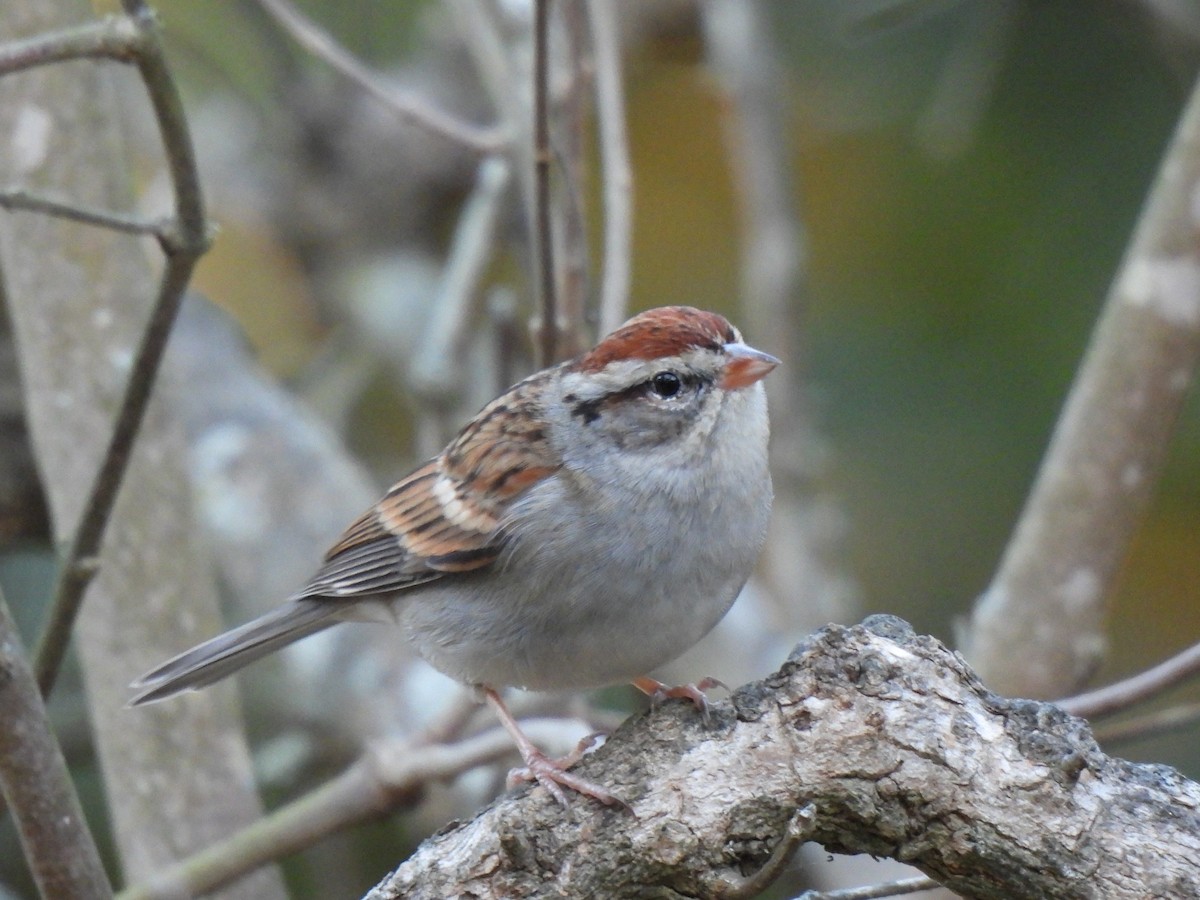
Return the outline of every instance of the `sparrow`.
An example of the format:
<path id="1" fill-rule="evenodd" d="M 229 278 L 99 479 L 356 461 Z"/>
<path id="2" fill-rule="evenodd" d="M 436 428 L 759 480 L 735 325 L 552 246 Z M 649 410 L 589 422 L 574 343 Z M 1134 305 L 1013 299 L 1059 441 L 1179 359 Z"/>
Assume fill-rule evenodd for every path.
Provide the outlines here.
<path id="1" fill-rule="evenodd" d="M 579 357 L 534 373 L 489 403 L 434 457 L 406 476 L 343 532 L 311 579 L 278 608 L 163 662 L 134 683 L 133 706 L 218 682 L 268 653 L 343 621 L 395 622 L 429 664 L 480 693 L 513 738 L 525 764 L 518 777 L 535 779 L 566 806 L 564 787 L 610 804 L 623 805 L 611 792 L 568 771 L 569 762 L 550 759 L 525 736 L 498 692 L 508 686 L 547 691 L 584 690 L 628 681 L 656 699 L 684 696 L 705 710 L 703 690 L 716 682 L 668 688 L 646 674 L 692 647 L 722 619 L 749 577 L 765 537 L 773 492 L 767 461 L 769 426 L 763 379 L 780 361 L 747 345 L 723 315 L 674 305 L 638 314 Z"/>

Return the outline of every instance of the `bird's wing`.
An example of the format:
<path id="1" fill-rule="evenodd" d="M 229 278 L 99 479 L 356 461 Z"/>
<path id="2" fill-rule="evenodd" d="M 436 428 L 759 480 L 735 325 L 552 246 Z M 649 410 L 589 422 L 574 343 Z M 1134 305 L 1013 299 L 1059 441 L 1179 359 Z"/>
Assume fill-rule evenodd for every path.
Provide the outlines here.
<path id="1" fill-rule="evenodd" d="M 295 598 L 320 596 L 350 598 L 397 591 L 451 575 L 476 571 L 495 562 L 508 539 L 504 527 L 506 510 L 513 500 L 558 468 L 559 461 L 549 446 L 538 416 L 512 415 L 517 409 L 531 411 L 526 381 L 488 405 L 441 454 L 404 478 L 344 532 L 327 554 L 325 563 Z"/>

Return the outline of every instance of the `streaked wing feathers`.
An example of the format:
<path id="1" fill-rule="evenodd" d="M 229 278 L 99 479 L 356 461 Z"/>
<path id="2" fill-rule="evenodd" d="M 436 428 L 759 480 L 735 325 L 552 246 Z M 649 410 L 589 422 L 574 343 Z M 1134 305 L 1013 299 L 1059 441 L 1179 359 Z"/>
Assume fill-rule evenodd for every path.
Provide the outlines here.
<path id="1" fill-rule="evenodd" d="M 522 383 L 484 408 L 440 455 L 408 475 L 344 532 L 327 554 L 325 564 L 296 596 L 356 597 L 392 592 L 453 574 L 473 571 L 490 565 L 500 555 L 505 539 L 503 527 L 506 509 L 513 499 L 556 470 L 558 463 L 547 442 L 530 388 L 541 374 Z"/>

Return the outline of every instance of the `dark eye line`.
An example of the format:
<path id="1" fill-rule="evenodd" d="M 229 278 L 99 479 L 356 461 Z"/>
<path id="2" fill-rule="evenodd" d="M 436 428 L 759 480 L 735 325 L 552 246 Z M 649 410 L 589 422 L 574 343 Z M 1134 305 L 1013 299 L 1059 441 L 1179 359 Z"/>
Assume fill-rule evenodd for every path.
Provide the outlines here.
<path id="1" fill-rule="evenodd" d="M 600 419 L 608 409 L 616 405 L 638 398 L 652 398 L 659 401 L 669 401 L 678 399 L 690 392 L 696 391 L 712 381 L 693 372 L 663 369 L 657 372 L 649 378 L 608 394 L 588 400 L 579 400 L 577 395 L 571 394 L 564 398 L 571 406 L 571 415 L 581 420 L 584 425 L 591 425 Z M 672 396 L 664 397 L 655 390 L 654 382 L 657 377 L 664 374 L 671 375 L 679 380 L 679 389 Z"/>

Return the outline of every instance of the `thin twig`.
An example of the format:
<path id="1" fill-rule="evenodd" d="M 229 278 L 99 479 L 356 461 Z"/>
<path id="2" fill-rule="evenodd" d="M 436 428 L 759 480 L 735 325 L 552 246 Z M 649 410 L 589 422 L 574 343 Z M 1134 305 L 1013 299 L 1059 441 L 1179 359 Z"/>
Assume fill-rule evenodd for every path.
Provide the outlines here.
<path id="1" fill-rule="evenodd" d="M 1025 506 L 991 584 L 977 602 L 965 642 L 968 655 L 992 689 L 1011 696 L 1044 697 L 1075 689 L 1092 672 L 1102 652 L 1107 601 L 1157 482 L 1175 426 L 1200 356 L 1200 224 L 1193 200 L 1200 177 L 1200 87 L 1198 83 L 1182 115 L 1117 274 Z"/>
<path id="2" fill-rule="evenodd" d="M 481 154 L 494 153 L 502 149 L 506 142 L 505 135 L 496 127 L 482 127 L 462 121 L 437 108 L 415 93 L 384 86 L 379 78 L 343 47 L 327 32 L 309 19 L 288 0 L 258 0 L 261 6 L 304 48 L 327 63 L 336 71 L 357 85 L 406 122 Z"/>
<path id="3" fill-rule="evenodd" d="M 873 900 L 933 890 L 940 888 L 939 882 L 922 876 L 882 884 L 825 891 L 806 891 L 795 900 Z"/>
<path id="4" fill-rule="evenodd" d="M 142 33 L 126 16 L 109 16 L 101 20 L 84 25 L 7 43 L 0 47 L 0 75 L 44 65 L 85 58 L 105 58 L 128 63 L 134 62 L 141 48 Z"/>
<path id="5" fill-rule="evenodd" d="M 430 783 L 450 780 L 475 767 L 494 762 L 514 752 L 512 741 L 502 729 L 494 728 L 455 743 L 421 745 L 421 739 L 377 745 L 338 777 L 220 842 L 158 874 L 152 881 L 130 886 L 118 894 L 118 900 L 166 900 L 171 897 L 204 895 L 266 864 L 312 846 L 329 835 L 392 813 L 419 800 L 422 789 Z M 552 737 L 559 724 L 551 720 L 525 720 L 521 727 L 535 740 Z"/>
<path id="6" fill-rule="evenodd" d="M 1148 670 L 1117 682 L 1088 692 L 1056 701 L 1056 705 L 1073 714 L 1086 718 L 1094 718 L 1119 712 L 1137 703 L 1145 701 L 1165 691 L 1200 672 L 1200 642 Z"/>
<path id="7" fill-rule="evenodd" d="M 44 705 L 5 600 L 0 593 L 0 723 L 0 787 L 15 822 L 25 857 L 42 897 L 66 900 L 98 900 L 112 896 L 111 889 Z"/>
<path id="8" fill-rule="evenodd" d="M 559 53 L 561 76 L 554 79 L 555 90 L 552 104 L 555 118 L 554 163 L 559 174 L 557 199 L 560 205 L 559 228 L 555 235 L 560 249 L 557 306 L 557 355 L 563 358 L 576 356 L 592 343 L 586 324 L 591 278 L 591 252 L 586 211 L 586 198 L 589 173 L 588 156 L 586 152 L 587 123 L 593 94 L 594 62 L 585 9 L 581 0 L 571 0 L 560 5 L 565 53 Z"/>
<path id="9" fill-rule="evenodd" d="M 409 367 L 409 385 L 423 402 L 436 410 L 444 410 L 461 390 L 462 356 L 470 328 L 482 306 L 482 280 L 494 255 L 498 224 L 511 181 L 511 167 L 505 158 L 494 154 L 485 158 L 479 165 L 473 190 L 462 210 L 432 310 L 431 320 L 425 329 L 418 351 Z"/>
<path id="10" fill-rule="evenodd" d="M 596 109 L 602 176 L 604 212 L 604 256 L 599 297 L 599 334 L 608 334 L 625 320 L 630 289 L 632 257 L 633 184 L 622 81 L 621 52 L 616 23 L 614 0 L 586 0 L 595 62 Z"/>
<path id="11" fill-rule="evenodd" d="M 135 235 L 149 235 L 158 238 L 161 244 L 170 238 L 169 221 L 146 219 L 142 217 L 91 208 L 69 202 L 35 194 L 19 188 L 0 192 L 0 208 L 12 211 L 30 211 Z"/>
<path id="12" fill-rule="evenodd" d="M 503 129 L 515 135 L 526 135 L 530 129 L 522 113 L 524 93 L 516 89 L 516 67 L 502 39 L 497 10 L 492 2 L 479 3 L 468 0 L 448 0 L 448 4 L 467 44 L 482 83 L 502 124 Z M 515 153 L 528 149 L 528 141 L 514 136 L 508 148 Z M 521 173 L 531 188 L 530 171 Z"/>
<path id="13" fill-rule="evenodd" d="M 531 54 L 511 50 L 505 40 L 504 15 L 498 7 L 499 0 L 445 0 L 470 52 L 481 82 L 504 129 L 511 137 L 508 149 L 524 215 L 530 232 L 536 232 L 535 193 L 535 173 L 530 92 L 519 88 L 533 81 L 523 61 Z M 532 261 L 536 267 L 536 256 Z"/>
<path id="14" fill-rule="evenodd" d="M 553 242 L 551 180 L 552 156 L 549 131 L 549 9 L 551 0 L 534 0 L 533 61 L 533 99 L 534 225 L 533 229 L 534 265 L 539 311 L 536 335 L 540 366 L 549 365 L 558 359 L 558 328 L 555 263 Z"/>
<path id="15" fill-rule="evenodd" d="M 817 813 L 814 805 L 808 804 L 795 811 L 782 838 L 777 842 L 766 863 L 750 875 L 726 874 L 720 880 L 721 887 L 714 893 L 718 900 L 748 900 L 761 894 L 775 882 L 789 866 L 797 850 L 810 837 Z"/>
<path id="16" fill-rule="evenodd" d="M 1173 706 L 1115 723 L 1108 723 L 1094 728 L 1095 739 L 1104 746 L 1137 740 L 1142 740 L 1195 727 L 1200 720 L 1200 703 L 1187 703 Z"/>
<path id="17" fill-rule="evenodd" d="M 179 94 L 163 54 L 155 17 L 143 0 L 123 0 L 123 8 L 141 35 L 136 63 L 144 82 L 163 141 L 177 209 L 173 224 L 160 235 L 166 259 L 153 310 L 136 352 L 125 391 L 106 452 L 61 567 L 47 623 L 37 647 L 34 667 L 43 696 L 49 695 L 58 674 L 82 600 L 96 572 L 96 564 L 103 537 L 141 425 L 170 330 L 195 264 L 207 249 L 210 242 L 193 147 Z"/>

